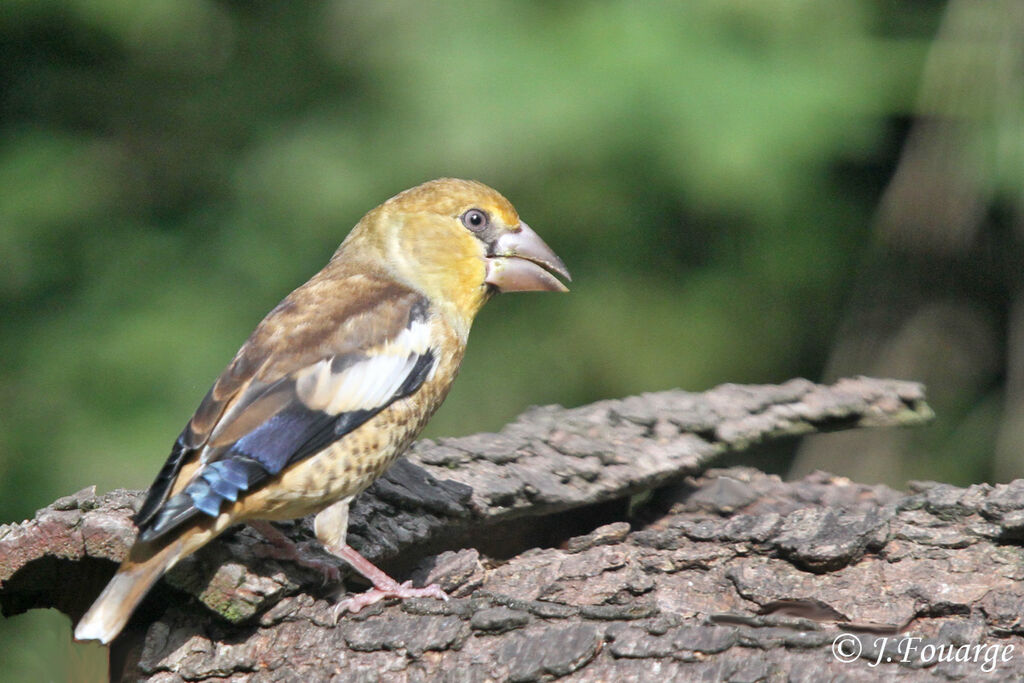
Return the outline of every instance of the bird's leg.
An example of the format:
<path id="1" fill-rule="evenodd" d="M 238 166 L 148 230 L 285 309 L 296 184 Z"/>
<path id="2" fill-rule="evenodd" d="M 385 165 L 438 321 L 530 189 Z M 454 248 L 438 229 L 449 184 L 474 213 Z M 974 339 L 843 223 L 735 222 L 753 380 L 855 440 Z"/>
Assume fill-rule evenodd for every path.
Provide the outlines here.
<path id="1" fill-rule="evenodd" d="M 272 545 L 263 547 L 257 551 L 262 556 L 280 560 L 291 561 L 321 573 L 324 583 L 335 583 L 339 581 L 341 576 L 339 568 L 335 565 L 329 562 L 308 557 L 299 546 L 269 522 L 264 520 L 252 520 L 248 523 L 261 534 Z"/>
<path id="2" fill-rule="evenodd" d="M 350 546 L 344 543 L 340 545 L 327 547 L 328 551 L 344 560 L 374 585 L 371 589 L 338 602 L 334 609 L 335 621 L 346 611 L 356 613 L 365 607 L 387 598 L 398 598 L 403 599 L 419 597 L 432 597 L 448 601 L 448 595 L 436 584 L 420 588 L 413 587 L 411 580 L 400 584 L 366 559 Z"/>
<path id="3" fill-rule="evenodd" d="M 357 612 L 367 606 L 389 597 L 403 598 L 422 597 L 433 597 L 445 600 L 449 598 L 437 584 L 421 588 L 413 588 L 410 581 L 400 584 L 366 559 L 346 543 L 348 516 L 348 508 L 351 498 L 346 498 L 321 511 L 314 519 L 314 527 L 317 538 L 330 553 L 342 559 L 373 584 L 372 588 L 365 592 L 338 602 L 334 609 L 335 622 L 345 611 Z"/>

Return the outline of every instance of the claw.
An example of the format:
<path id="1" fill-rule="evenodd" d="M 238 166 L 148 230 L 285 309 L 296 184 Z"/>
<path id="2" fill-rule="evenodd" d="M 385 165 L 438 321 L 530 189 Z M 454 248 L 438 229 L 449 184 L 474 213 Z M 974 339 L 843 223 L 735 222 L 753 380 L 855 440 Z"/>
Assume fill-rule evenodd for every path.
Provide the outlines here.
<path id="1" fill-rule="evenodd" d="M 447 600 L 449 596 L 436 584 L 421 588 L 413 588 L 411 580 L 400 584 L 366 559 L 350 546 L 342 542 L 325 546 L 329 552 L 345 561 L 372 583 L 373 587 L 364 593 L 346 598 L 335 605 L 333 612 L 335 624 L 344 612 L 349 611 L 356 613 L 368 606 L 387 598 L 397 598 L 402 599 L 422 597 L 430 597 Z"/>
<path id="2" fill-rule="evenodd" d="M 422 588 L 414 588 L 411 581 L 407 581 L 402 584 L 383 588 L 375 586 L 360 594 L 351 596 L 338 602 L 333 609 L 333 613 L 335 624 L 346 611 L 356 613 L 366 607 L 388 598 L 405 599 L 423 597 L 432 597 L 446 601 L 450 598 L 436 583 Z"/>

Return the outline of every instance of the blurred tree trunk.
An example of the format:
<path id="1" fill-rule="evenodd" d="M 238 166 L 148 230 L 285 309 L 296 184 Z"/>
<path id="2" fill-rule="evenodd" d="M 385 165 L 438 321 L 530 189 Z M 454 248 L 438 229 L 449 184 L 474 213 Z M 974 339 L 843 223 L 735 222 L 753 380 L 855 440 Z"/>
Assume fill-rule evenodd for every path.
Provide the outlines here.
<path id="1" fill-rule="evenodd" d="M 1021 313 L 1024 278 L 1024 194 L 1019 183 L 1024 176 L 1024 11 L 1016 0 L 980 3 L 969 0 L 951 0 L 926 62 L 916 114 L 898 165 L 879 207 L 875 225 L 876 247 L 867 255 L 852 302 L 825 372 L 827 378 L 858 372 L 923 380 L 932 390 L 930 398 L 943 426 L 925 433 L 852 433 L 805 441 L 793 469 L 795 476 L 819 468 L 841 471 L 858 480 L 898 485 L 929 470 L 950 481 L 1006 480 L 1024 474 L 1024 324 Z M 862 454 L 856 463 L 845 460 L 849 451 Z M 996 454 L 994 472 L 987 469 L 993 450 Z"/>

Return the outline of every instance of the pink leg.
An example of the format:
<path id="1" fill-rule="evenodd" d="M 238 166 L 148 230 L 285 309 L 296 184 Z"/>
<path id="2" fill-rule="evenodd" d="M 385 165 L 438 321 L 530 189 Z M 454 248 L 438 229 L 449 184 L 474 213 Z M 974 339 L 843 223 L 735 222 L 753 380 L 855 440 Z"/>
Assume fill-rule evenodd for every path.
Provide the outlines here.
<path id="1" fill-rule="evenodd" d="M 357 613 L 363 608 L 384 599 L 393 597 L 402 599 L 418 597 L 432 597 L 448 601 L 448 595 L 436 584 L 421 588 L 413 588 L 410 581 L 400 584 L 384 572 L 360 555 L 357 551 L 346 544 L 342 544 L 327 548 L 329 552 L 343 559 L 373 584 L 372 588 L 363 593 L 340 601 L 334 608 L 335 621 L 346 611 Z"/>
<path id="2" fill-rule="evenodd" d="M 263 556 L 281 560 L 291 561 L 321 573 L 324 583 L 336 583 L 340 581 L 341 576 L 339 568 L 332 563 L 307 557 L 299 546 L 269 522 L 262 520 L 253 520 L 248 523 L 272 544 L 269 548 L 264 547 L 257 552 Z"/>

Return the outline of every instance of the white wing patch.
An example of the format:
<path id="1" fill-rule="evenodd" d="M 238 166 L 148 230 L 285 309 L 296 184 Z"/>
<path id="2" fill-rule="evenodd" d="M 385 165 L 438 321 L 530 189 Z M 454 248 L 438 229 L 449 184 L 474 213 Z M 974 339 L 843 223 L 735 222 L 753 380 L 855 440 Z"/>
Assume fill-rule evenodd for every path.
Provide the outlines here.
<path id="1" fill-rule="evenodd" d="M 388 403 L 408 378 L 420 357 L 429 350 L 429 327 L 425 321 L 415 321 L 391 341 L 366 352 L 365 357 L 332 372 L 332 358 L 324 359 L 296 373 L 295 378 L 297 395 L 308 408 L 323 411 L 332 415 L 359 410 L 373 410 Z M 432 376 L 437 364 L 436 358 L 428 376 Z"/>

